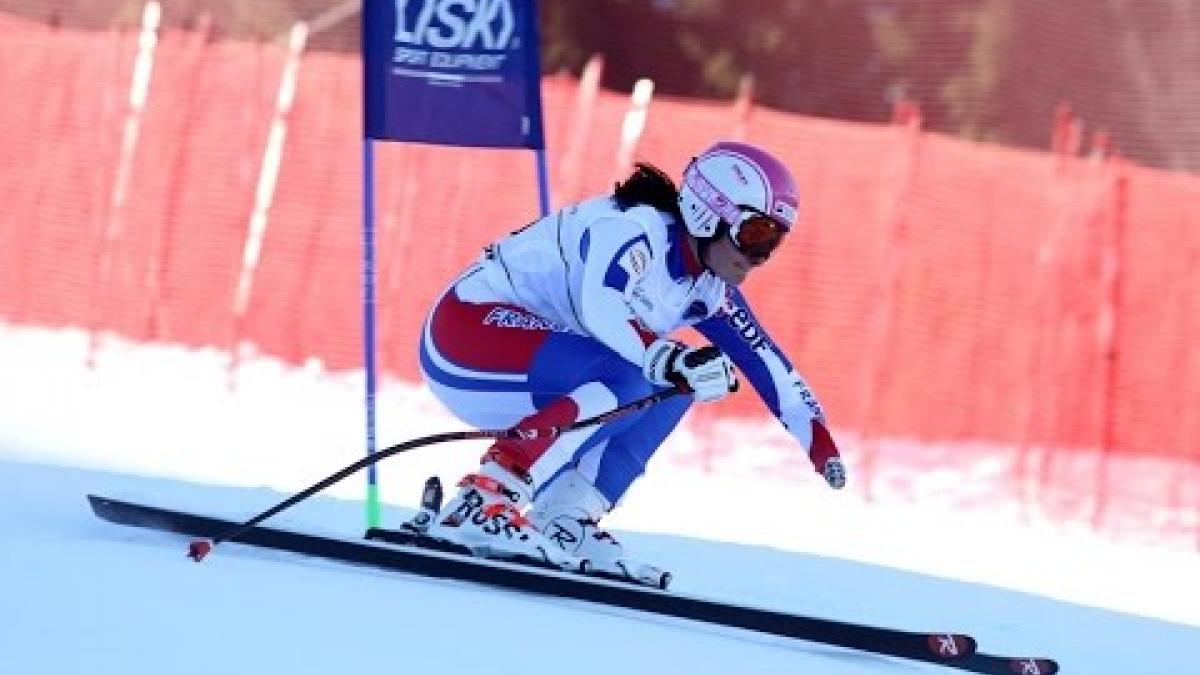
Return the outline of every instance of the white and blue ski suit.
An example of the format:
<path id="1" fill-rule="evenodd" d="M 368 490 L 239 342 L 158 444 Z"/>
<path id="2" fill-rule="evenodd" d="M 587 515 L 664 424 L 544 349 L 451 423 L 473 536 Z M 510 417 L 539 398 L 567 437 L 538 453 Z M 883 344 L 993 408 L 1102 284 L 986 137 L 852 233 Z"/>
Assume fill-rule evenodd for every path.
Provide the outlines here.
<path id="1" fill-rule="evenodd" d="M 420 364 L 431 391 L 460 419 L 479 428 L 558 426 L 599 414 L 652 393 L 656 389 L 642 373 L 646 345 L 685 326 L 692 326 L 732 359 L 768 407 L 820 467 L 837 451 L 824 428 L 824 413 L 809 387 L 755 318 L 742 294 L 702 267 L 688 244 L 686 229 L 672 215 L 643 205 L 622 209 L 613 197 L 600 197 L 566 207 L 489 246 L 437 301 L 424 326 L 420 349 Z M 545 442 L 526 444 L 518 453 L 536 486 L 543 486 L 566 468 L 576 467 L 615 505 L 692 404 L 691 396 L 679 396 L 597 427 L 584 428 Z"/>

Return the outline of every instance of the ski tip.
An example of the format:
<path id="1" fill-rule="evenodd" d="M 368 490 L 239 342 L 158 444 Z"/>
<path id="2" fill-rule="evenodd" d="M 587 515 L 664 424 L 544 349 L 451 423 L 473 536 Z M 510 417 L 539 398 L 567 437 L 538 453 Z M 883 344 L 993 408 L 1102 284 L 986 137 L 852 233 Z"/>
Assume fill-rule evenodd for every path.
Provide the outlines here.
<path id="1" fill-rule="evenodd" d="M 199 539 L 191 542 L 188 549 L 188 557 L 198 563 L 200 562 L 211 552 L 213 545 L 211 541 L 204 539 Z"/>
<path id="2" fill-rule="evenodd" d="M 103 497 L 93 494 L 87 494 L 87 499 L 93 512 L 99 515 L 104 507 L 109 501 Z"/>
<path id="3" fill-rule="evenodd" d="M 958 659 L 968 657 L 974 654 L 977 648 L 977 641 L 969 635 L 947 633 L 949 634 L 932 634 L 928 636 L 928 646 L 934 655 L 943 659 Z"/>

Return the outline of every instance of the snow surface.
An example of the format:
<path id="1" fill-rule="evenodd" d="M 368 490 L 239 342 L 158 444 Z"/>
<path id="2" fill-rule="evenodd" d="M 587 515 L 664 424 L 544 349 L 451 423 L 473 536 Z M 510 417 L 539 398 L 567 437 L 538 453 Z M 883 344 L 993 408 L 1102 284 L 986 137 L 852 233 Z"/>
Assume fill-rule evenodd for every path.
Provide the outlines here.
<path id="1" fill-rule="evenodd" d="M 231 375 L 225 353 L 130 345 L 105 337 L 89 363 L 89 336 L 77 331 L 0 327 L 0 675 L 33 673 L 150 674 L 466 673 L 497 670 L 527 673 L 906 673 L 955 671 L 748 632 L 445 581 L 435 581 L 226 544 L 198 566 L 184 557 L 186 542 L 180 537 L 104 523 L 92 516 L 83 496 L 89 492 L 241 520 L 359 458 L 361 450 L 361 377 L 328 375 L 315 363 L 299 369 L 252 357 Z M 676 572 L 675 591 L 806 614 L 919 630 L 969 632 L 986 652 L 1055 657 L 1066 674 L 1180 675 L 1197 672 L 1191 652 L 1200 644 L 1200 556 L 1194 552 L 1122 545 L 1072 529 L 1024 526 L 989 514 L 866 501 L 853 491 L 831 493 L 818 481 L 734 467 L 712 477 L 687 465 L 688 432 L 681 432 L 611 519 L 628 547 Z M 386 524 L 399 523 L 430 472 L 451 480 L 477 460 L 477 444 L 417 450 L 381 466 Z M 361 533 L 363 481 L 355 477 L 269 521 L 274 526 L 344 537 Z M 380 445 L 459 427 L 421 388 L 392 382 L 380 393 Z"/>

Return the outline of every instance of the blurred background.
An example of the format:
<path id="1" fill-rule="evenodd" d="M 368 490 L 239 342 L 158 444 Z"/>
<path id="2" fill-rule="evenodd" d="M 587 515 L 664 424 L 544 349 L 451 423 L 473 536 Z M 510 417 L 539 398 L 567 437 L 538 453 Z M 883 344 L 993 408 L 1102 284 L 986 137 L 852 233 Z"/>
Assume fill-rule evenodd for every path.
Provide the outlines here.
<path id="1" fill-rule="evenodd" d="M 1195 550 L 1200 540 L 1200 201 L 1200 2 L 1161 0 L 541 0 L 543 87 L 551 191 L 555 207 L 606 190 L 638 160 L 678 173 L 691 156 L 719 137 L 768 146 L 793 166 L 802 187 L 802 226 L 781 256 L 749 283 L 748 293 L 764 323 L 821 396 L 852 465 L 854 493 L 870 503 L 917 502 L 1003 512 L 1017 519 L 1082 527 L 1109 537 Z M 358 2 L 334 0 L 0 0 L 0 214 L 0 322 L 11 328 L 66 329 L 88 336 L 81 369 L 95 363 L 108 339 L 224 353 L 230 373 L 257 358 L 334 375 L 361 371 L 361 76 Z M 428 303 L 484 244 L 537 216 L 536 176 L 526 152 L 380 144 L 376 162 L 381 367 L 388 382 L 416 385 L 416 334 Z M 763 431 L 764 409 L 752 394 L 693 413 L 688 426 L 697 441 L 677 461 L 717 474 L 758 445 L 775 451 L 764 471 L 812 489 L 811 468 L 780 433 Z"/>

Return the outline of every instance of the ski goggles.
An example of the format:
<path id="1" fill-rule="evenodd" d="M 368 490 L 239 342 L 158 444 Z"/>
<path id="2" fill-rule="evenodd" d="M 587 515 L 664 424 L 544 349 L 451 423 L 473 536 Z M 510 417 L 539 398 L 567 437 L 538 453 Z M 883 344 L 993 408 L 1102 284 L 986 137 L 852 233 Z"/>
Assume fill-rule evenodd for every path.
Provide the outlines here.
<path id="1" fill-rule="evenodd" d="M 748 257 L 766 259 L 778 246 L 790 228 L 781 221 L 755 208 L 733 203 L 704 176 L 693 161 L 684 172 L 684 182 L 728 227 L 728 235 L 737 250 Z M 774 209 L 787 219 L 794 219 L 795 208 L 777 200 Z"/>
<path id="2" fill-rule="evenodd" d="M 767 259 L 780 244 L 788 230 L 777 220 L 756 210 L 746 207 L 741 207 L 741 217 L 729 224 L 728 235 L 735 248 L 744 255 L 751 258 Z"/>

